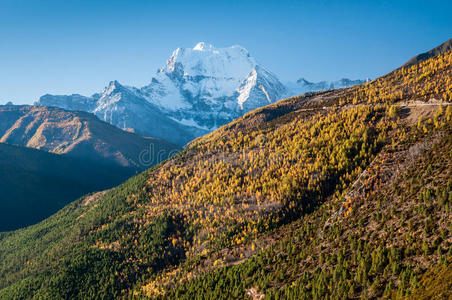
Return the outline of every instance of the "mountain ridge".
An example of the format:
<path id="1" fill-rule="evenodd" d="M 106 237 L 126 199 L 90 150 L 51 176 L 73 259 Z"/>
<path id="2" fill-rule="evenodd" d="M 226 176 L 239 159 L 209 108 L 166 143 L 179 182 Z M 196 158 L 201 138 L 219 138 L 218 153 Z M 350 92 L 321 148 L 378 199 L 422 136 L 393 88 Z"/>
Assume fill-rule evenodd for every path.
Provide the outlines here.
<path id="1" fill-rule="evenodd" d="M 132 129 L 142 135 L 162 138 L 174 143 L 182 145 L 229 122 L 247 112 L 300 92 L 315 91 L 324 89 L 337 88 L 362 83 L 363 81 L 342 80 L 330 83 L 310 83 L 309 87 L 297 85 L 287 87 L 272 73 L 255 60 L 246 49 L 238 45 L 224 48 L 216 48 L 212 45 L 200 41 L 194 48 L 178 48 L 174 50 L 164 66 L 157 71 L 148 84 L 141 88 L 121 86 L 117 81 L 113 81 L 101 92 L 90 97 L 81 96 L 76 94 L 72 96 L 62 96 L 44 95 L 35 104 L 46 106 L 57 106 L 67 109 L 82 109 L 95 114 L 101 119 L 123 129 Z"/>
<path id="2" fill-rule="evenodd" d="M 343 88 L 351 87 L 355 85 L 359 85 L 369 81 L 369 79 L 363 80 L 359 79 L 353 80 L 347 78 L 343 78 L 339 80 L 333 81 L 329 81 L 311 82 L 303 78 L 299 78 L 295 83 L 289 82 L 286 84 L 294 93 L 299 94 L 303 94 L 309 92 L 315 92 L 319 91 L 336 89 Z"/>
<path id="3" fill-rule="evenodd" d="M 142 170 L 160 162 L 156 156 L 151 162 L 144 164 L 140 160 L 140 152 L 149 150 L 151 146 L 154 151 L 166 159 L 182 148 L 160 139 L 142 137 L 133 133 L 127 132 L 100 120 L 92 114 L 82 111 L 68 111 L 58 108 L 22 105 L 24 106 L 0 106 L 0 142 L 38 149 L 59 154 L 66 154 L 70 156 L 99 161 L 105 164 L 112 164 L 131 168 L 137 170 Z"/>

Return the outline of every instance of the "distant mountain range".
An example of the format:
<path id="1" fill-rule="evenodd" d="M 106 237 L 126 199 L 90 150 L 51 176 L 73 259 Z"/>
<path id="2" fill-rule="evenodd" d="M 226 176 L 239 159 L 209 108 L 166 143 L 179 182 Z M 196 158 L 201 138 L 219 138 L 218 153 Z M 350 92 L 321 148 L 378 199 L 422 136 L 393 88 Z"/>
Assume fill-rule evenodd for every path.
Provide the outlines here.
<path id="1" fill-rule="evenodd" d="M 290 82 L 286 84 L 291 92 L 296 95 L 299 94 L 303 94 L 309 92 L 313 92 L 326 90 L 330 90 L 349 87 L 360 84 L 364 83 L 369 80 L 352 80 L 345 78 L 335 81 L 329 81 L 311 82 L 303 78 L 299 78 L 296 82 L 292 83 Z"/>
<path id="2" fill-rule="evenodd" d="M 44 95 L 35 103 L 40 106 L 54 106 L 69 110 L 80 110 L 93 113 L 101 119 L 122 129 L 130 130 L 145 136 L 150 136 L 164 139 L 182 146 L 196 137 L 211 131 L 229 122 L 247 112 L 289 96 L 312 91 L 346 87 L 365 82 L 361 80 L 342 79 L 338 81 L 313 83 L 300 79 L 294 83 L 284 84 L 271 72 L 255 60 L 244 47 L 238 46 L 218 48 L 200 41 L 194 48 L 179 48 L 174 51 L 163 67 L 159 69 L 149 84 L 141 88 L 124 86 L 114 80 L 100 92 L 88 97 L 76 94 L 72 95 Z"/>

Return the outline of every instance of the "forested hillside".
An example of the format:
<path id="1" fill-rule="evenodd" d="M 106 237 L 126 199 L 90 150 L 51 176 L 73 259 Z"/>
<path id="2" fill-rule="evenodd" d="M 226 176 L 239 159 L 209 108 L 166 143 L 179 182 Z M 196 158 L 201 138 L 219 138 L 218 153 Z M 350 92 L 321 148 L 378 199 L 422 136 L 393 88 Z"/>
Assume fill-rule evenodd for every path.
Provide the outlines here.
<path id="1" fill-rule="evenodd" d="M 57 155 L 43 151 L 0 143 L 0 188 L 1 192 L 0 201 L 0 231 L 12 230 L 34 224 L 48 217 L 69 203 L 86 194 L 114 187 L 135 174 L 134 169 L 100 163 L 73 158 L 66 155 Z"/>
<path id="2" fill-rule="evenodd" d="M 289 98 L 252 112 L 208 135 L 193 141 L 183 152 L 105 193 L 83 197 L 39 224 L 0 236 L 0 299 L 42 298 L 46 299 L 125 298 L 287 299 L 402 298 L 451 298 L 452 162 L 452 52 L 450 51 L 408 67 L 404 67 L 368 83 L 350 88 Z"/>
<path id="3" fill-rule="evenodd" d="M 166 159 L 181 150 L 180 147 L 160 139 L 146 138 L 133 133 L 124 131 L 100 120 L 92 114 L 78 111 L 66 111 L 58 108 L 21 105 L 5 105 L 0 107 L 0 189 L 2 193 L 0 197 L 0 231 L 12 230 L 33 224 L 48 217 L 69 203 L 86 194 L 114 187 L 134 175 Z"/>

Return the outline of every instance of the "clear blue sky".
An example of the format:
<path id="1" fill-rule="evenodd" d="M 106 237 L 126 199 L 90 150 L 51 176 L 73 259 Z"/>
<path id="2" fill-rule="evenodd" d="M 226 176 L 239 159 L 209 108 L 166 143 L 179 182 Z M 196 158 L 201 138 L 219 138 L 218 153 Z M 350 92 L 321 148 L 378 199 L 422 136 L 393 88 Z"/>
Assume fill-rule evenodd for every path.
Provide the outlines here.
<path id="1" fill-rule="evenodd" d="M 117 79 L 124 84 L 139 86 L 145 85 L 158 68 L 162 66 L 173 50 L 178 47 L 193 47 L 198 41 L 206 41 L 218 47 L 240 44 L 249 50 L 258 61 L 285 80 L 303 77 L 313 81 L 338 79 L 343 77 L 356 78 L 376 77 L 390 71 L 418 53 L 425 51 L 452 37 L 452 1 L 363 1 L 324 1 L 320 0 L 306 1 L 245 1 L 224 0 L 206 1 L 161 1 L 31 0 L 0 0 L 0 104 L 10 100 L 16 103 L 31 103 L 46 93 L 79 93 L 89 95 L 101 89 L 111 80 Z"/>

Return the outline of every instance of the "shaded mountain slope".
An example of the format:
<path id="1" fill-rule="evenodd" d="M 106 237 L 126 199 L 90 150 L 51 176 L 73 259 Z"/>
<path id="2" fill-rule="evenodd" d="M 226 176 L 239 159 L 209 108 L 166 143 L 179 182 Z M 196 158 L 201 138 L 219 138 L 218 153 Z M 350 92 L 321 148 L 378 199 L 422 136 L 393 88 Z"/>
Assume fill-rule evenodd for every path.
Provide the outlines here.
<path id="1" fill-rule="evenodd" d="M 10 230 L 36 223 L 53 214 L 67 204 L 88 193 L 110 188 L 122 182 L 135 173 L 134 169 L 111 165 L 107 165 L 88 160 L 82 160 L 64 155 L 57 155 L 38 150 L 0 143 L 0 189 L 2 193 L 0 199 L 0 231 Z"/>
<path id="2" fill-rule="evenodd" d="M 160 139 L 150 138 L 144 138 L 138 135 L 124 131 L 100 120 L 90 113 L 75 111 L 66 111 L 58 108 L 30 106 L 0 106 L 0 142 L 39 149 L 59 154 L 66 154 L 76 158 L 95 160 L 107 164 L 112 164 L 142 170 L 155 164 L 165 159 L 179 151 L 180 147 Z M 140 159 L 140 153 L 147 155 L 146 159 Z"/>
<path id="3" fill-rule="evenodd" d="M 399 69 L 371 82 L 351 88 L 293 97 L 251 112 L 214 132 L 192 142 L 183 152 L 158 166 L 141 174 L 103 195 L 93 198 L 82 198 L 43 222 L 25 229 L 0 236 L 0 298 L 80 298 L 113 297 L 195 298 L 201 295 L 206 298 L 340 298 L 408 297 L 413 294 L 435 289 L 434 281 L 423 280 L 429 271 L 450 274 L 451 218 L 451 100 L 452 51 L 412 66 Z"/>

